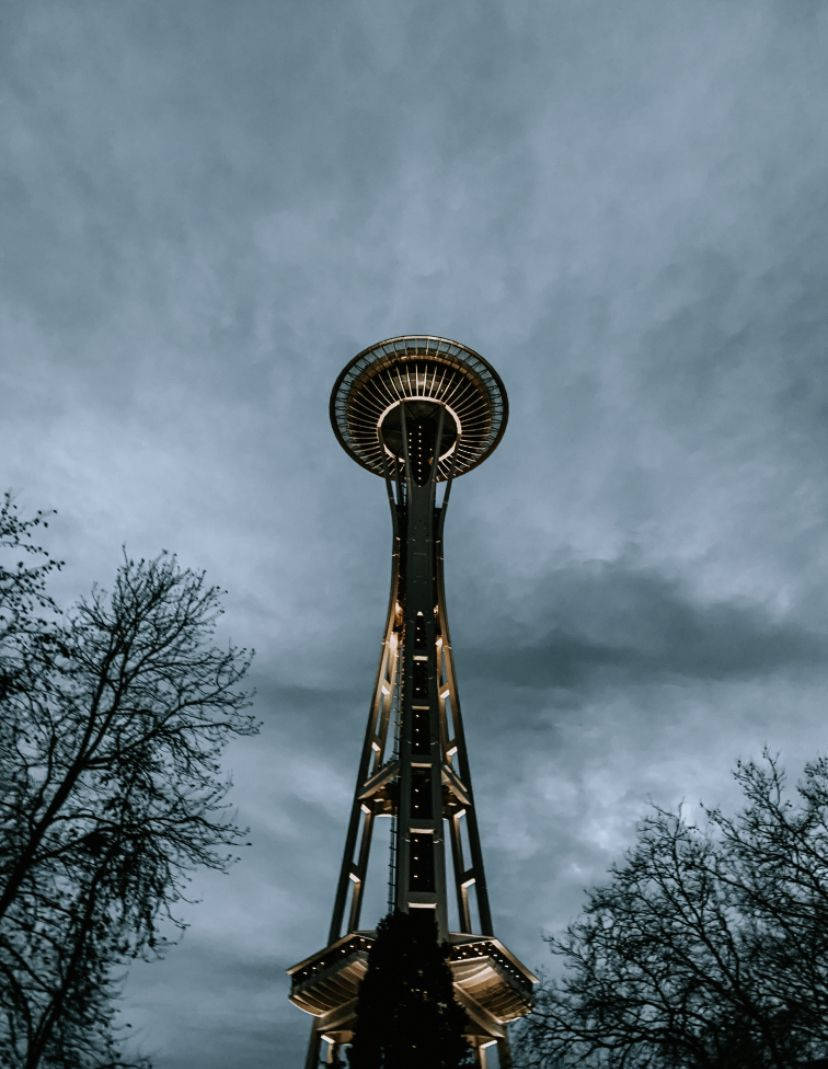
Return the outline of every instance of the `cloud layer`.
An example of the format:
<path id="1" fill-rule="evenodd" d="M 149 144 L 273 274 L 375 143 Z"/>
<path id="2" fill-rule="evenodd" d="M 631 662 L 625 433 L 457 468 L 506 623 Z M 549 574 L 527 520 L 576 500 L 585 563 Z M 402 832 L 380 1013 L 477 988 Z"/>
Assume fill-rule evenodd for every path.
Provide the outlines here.
<path id="1" fill-rule="evenodd" d="M 58 507 L 53 549 L 70 562 L 57 587 L 65 599 L 112 575 L 122 542 L 139 554 L 170 548 L 230 591 L 225 625 L 236 641 L 254 646 L 263 734 L 230 753 L 237 803 L 256 844 L 230 876 L 196 881 L 190 931 L 165 963 L 135 969 L 127 986 L 127 1016 L 159 1069 L 300 1066 L 308 1024 L 286 1001 L 285 967 L 317 949 L 325 937 L 385 605 L 390 537 L 382 486 L 339 451 L 327 424 L 327 394 L 343 363 L 381 337 L 416 330 L 457 337 L 491 358 L 510 391 L 511 423 L 495 455 L 454 489 L 446 534 L 449 610 L 498 934 L 532 967 L 546 962 L 540 931 L 568 920 L 586 886 L 623 850 L 648 800 L 729 802 L 728 767 L 768 742 L 793 768 L 825 744 L 828 397 L 828 199 L 826 7 L 811 0 L 680 4 L 591 0 L 268 2 L 8 3 L 2 11 L 0 105 L 3 127 L 0 289 L 0 436 L 5 478 L 28 508 Z"/>

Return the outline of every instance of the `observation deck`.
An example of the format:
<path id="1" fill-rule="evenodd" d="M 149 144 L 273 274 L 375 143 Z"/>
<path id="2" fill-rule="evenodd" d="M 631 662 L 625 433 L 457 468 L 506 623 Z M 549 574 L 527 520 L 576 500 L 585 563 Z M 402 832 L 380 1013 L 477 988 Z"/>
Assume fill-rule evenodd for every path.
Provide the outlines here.
<path id="1" fill-rule="evenodd" d="M 363 350 L 343 369 L 334 386 L 330 403 L 331 422 L 340 444 L 356 462 L 378 476 L 394 478 L 405 461 L 394 444 L 400 439 L 400 407 L 404 402 L 442 408 L 443 427 L 436 476 L 438 482 L 464 474 L 485 460 L 498 444 L 504 432 L 508 416 L 508 403 L 505 388 L 497 373 L 481 355 L 457 342 L 434 336 L 408 335 L 388 339 Z"/>

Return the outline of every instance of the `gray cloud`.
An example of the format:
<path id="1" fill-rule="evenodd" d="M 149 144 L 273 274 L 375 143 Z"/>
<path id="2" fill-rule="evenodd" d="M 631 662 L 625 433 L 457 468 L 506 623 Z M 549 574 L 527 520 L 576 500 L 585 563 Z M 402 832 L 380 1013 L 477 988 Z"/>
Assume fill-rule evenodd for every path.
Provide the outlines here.
<path id="1" fill-rule="evenodd" d="M 683 583 L 621 559 L 564 566 L 514 590 L 503 620 L 503 602 L 493 614 L 482 617 L 489 624 L 485 637 L 469 636 L 478 641 L 463 656 L 464 667 L 475 677 L 491 677 L 509 685 L 592 692 L 595 688 L 645 684 L 668 680 L 696 680 L 757 679 L 772 673 L 824 673 L 826 666 L 826 637 L 806 630 L 797 619 L 777 619 L 765 606 L 744 600 L 712 603 L 695 599 Z"/>
<path id="2" fill-rule="evenodd" d="M 344 457 L 327 429 L 327 391 L 347 358 L 380 337 L 416 329 L 459 337 L 491 358 L 510 390 L 511 422 L 498 452 L 454 489 L 446 535 L 449 609 L 499 935 L 532 965 L 544 959 L 539 930 L 566 921 L 589 882 L 621 851 L 648 799 L 728 801 L 731 760 L 769 743 L 794 767 L 824 744 L 828 383 L 826 65 L 824 4 L 750 0 L 689 5 L 610 1 L 304 2 L 11 3 L 0 15 L 0 196 L 0 435 L 5 477 L 28 507 L 57 506 L 53 548 L 70 562 L 55 588 L 65 599 L 112 575 L 122 542 L 141 554 L 168 547 L 229 590 L 226 633 L 256 649 L 262 736 L 227 755 L 237 803 L 255 844 L 227 879 L 197 878 L 188 934 L 166 962 L 133 970 L 124 1010 L 161 1069 L 300 1064 L 308 1023 L 287 1002 L 283 966 L 312 952 L 324 940 L 387 594 L 389 531 L 382 486 Z"/>

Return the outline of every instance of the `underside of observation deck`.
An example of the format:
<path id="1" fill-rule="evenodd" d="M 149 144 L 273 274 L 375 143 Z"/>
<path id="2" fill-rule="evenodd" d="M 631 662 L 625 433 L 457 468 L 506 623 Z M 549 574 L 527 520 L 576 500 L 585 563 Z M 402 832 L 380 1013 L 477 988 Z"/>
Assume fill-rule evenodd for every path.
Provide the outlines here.
<path id="1" fill-rule="evenodd" d="M 358 354 L 339 375 L 331 397 L 331 421 L 341 445 L 359 464 L 383 478 L 397 473 L 395 467 L 404 465 L 401 457 L 394 457 L 384 441 L 380 428 L 392 409 L 404 402 L 423 401 L 439 404 L 447 413 L 452 440 L 442 448 L 436 479 L 441 482 L 465 473 L 483 461 L 496 447 L 504 431 L 509 414 L 506 393 L 498 374 L 481 355 L 457 342 L 432 336 L 405 336 L 382 341 Z"/>
<path id="2" fill-rule="evenodd" d="M 531 1010 L 532 989 L 537 980 L 508 950 L 497 938 L 461 933 L 449 933 L 449 963 L 456 997 L 466 1011 L 470 1038 L 477 1043 L 501 1040 L 506 1036 L 505 1025 Z M 350 1042 L 352 1035 L 359 985 L 367 970 L 368 954 L 375 938 L 373 931 L 358 931 L 351 933 L 291 968 L 291 1001 L 301 1009 L 317 1018 L 317 1030 L 338 1044 Z"/>

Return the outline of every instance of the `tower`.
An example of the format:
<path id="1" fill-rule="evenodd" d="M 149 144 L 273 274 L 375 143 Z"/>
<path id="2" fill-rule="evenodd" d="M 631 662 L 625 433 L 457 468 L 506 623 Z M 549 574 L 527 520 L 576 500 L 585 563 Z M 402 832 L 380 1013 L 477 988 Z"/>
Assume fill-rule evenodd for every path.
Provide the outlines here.
<path id="1" fill-rule="evenodd" d="M 498 375 L 482 357 L 463 345 L 437 337 L 405 336 L 383 341 L 359 353 L 342 371 L 333 388 L 329 411 L 336 437 L 354 461 L 385 480 L 392 521 L 393 542 L 390 596 L 378 671 L 371 700 L 327 946 L 290 969 L 292 1002 L 315 1016 L 305 1069 L 315 1069 L 323 1052 L 332 1064 L 338 1047 L 351 1038 L 358 985 L 366 971 L 373 932 L 359 928 L 373 830 L 377 819 L 390 819 L 389 909 L 431 911 L 441 940 L 447 940 L 455 997 L 465 1009 L 480 1068 L 487 1069 L 487 1051 L 496 1044 L 501 1068 L 509 1063 L 506 1023 L 528 1012 L 535 978 L 494 935 L 446 613 L 443 578 L 443 528 L 452 481 L 486 459 L 502 438 L 508 415 L 507 395 Z M 459 931 L 449 931 L 448 888 L 455 895 Z"/>

